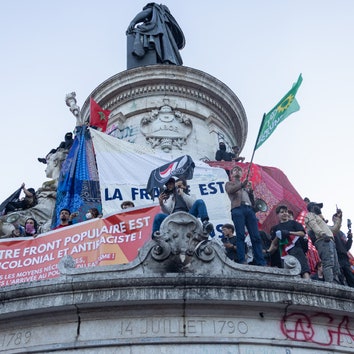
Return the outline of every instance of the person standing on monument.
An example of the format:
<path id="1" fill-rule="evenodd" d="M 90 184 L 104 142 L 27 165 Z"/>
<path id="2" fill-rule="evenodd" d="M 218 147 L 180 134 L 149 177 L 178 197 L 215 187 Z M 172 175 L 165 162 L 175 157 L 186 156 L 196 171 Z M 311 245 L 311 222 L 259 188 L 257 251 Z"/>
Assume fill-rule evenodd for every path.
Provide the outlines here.
<path id="1" fill-rule="evenodd" d="M 237 262 L 237 242 L 236 237 L 234 234 L 234 226 L 228 223 L 223 225 L 221 229 L 222 229 L 223 236 L 221 239 L 225 249 L 225 252 L 228 258 L 236 262 Z"/>
<path id="2" fill-rule="evenodd" d="M 279 205 L 275 208 L 279 223 L 271 228 L 271 233 L 273 240 L 268 252 L 271 253 L 281 251 L 281 256 L 283 259 L 286 255 L 290 255 L 296 258 L 299 262 L 301 266 L 301 277 L 305 279 L 310 279 L 310 269 L 306 255 L 302 246 L 301 239 L 305 237 L 306 233 L 304 227 L 299 223 L 289 217 L 287 205 Z"/>
<path id="3" fill-rule="evenodd" d="M 340 268 L 343 275 L 344 276 L 348 286 L 354 287 L 354 273 L 352 272 L 351 265 L 349 259 L 348 252 L 351 248 L 353 243 L 353 238 L 351 228 L 351 221 L 349 226 L 347 235 L 340 230 L 334 233 L 334 240 L 335 244 Z M 337 212 L 332 218 L 333 223 L 335 224 L 337 216 Z"/>
<path id="4" fill-rule="evenodd" d="M 326 282 L 335 283 L 341 283 L 340 278 L 340 270 L 334 239 L 333 233 L 338 233 L 341 227 L 342 217 L 341 211 L 337 211 L 334 226 L 329 227 L 323 217 L 321 210 L 324 204 L 320 203 L 310 202 L 307 206 L 308 212 L 305 217 L 305 222 L 307 230 L 314 233 L 315 246 L 319 254 L 321 261 L 322 261 L 324 277 Z"/>
<path id="5" fill-rule="evenodd" d="M 237 240 L 237 253 L 238 263 L 246 264 L 245 253 L 245 226 L 250 236 L 253 249 L 254 259 L 254 264 L 261 266 L 267 265 L 263 255 L 262 246 L 262 241 L 259 232 L 257 219 L 249 196 L 245 188 L 248 184 L 248 180 L 241 182 L 242 172 L 241 167 L 237 166 L 230 171 L 230 181 L 226 183 L 225 188 L 231 202 L 231 216 L 235 227 Z"/>

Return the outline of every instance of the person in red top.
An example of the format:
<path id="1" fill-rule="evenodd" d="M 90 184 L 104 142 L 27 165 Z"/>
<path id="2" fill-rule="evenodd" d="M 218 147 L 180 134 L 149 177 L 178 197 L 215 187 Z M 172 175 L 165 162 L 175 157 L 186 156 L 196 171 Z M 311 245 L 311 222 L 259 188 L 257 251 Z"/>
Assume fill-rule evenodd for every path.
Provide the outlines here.
<path id="1" fill-rule="evenodd" d="M 54 230 L 62 228 L 73 224 L 72 220 L 76 215 L 77 217 L 77 213 L 71 213 L 69 209 L 64 208 L 60 210 L 60 224 L 54 228 Z"/>

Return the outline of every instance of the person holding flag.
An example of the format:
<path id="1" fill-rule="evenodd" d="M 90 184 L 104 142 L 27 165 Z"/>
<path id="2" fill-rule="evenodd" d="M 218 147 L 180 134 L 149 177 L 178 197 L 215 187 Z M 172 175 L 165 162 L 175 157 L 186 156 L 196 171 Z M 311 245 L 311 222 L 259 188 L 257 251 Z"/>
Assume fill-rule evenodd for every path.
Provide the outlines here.
<path id="1" fill-rule="evenodd" d="M 4 213 L 3 214 L 5 215 L 9 213 L 13 212 L 17 210 L 25 210 L 30 208 L 36 205 L 37 204 L 37 200 L 36 193 L 34 189 L 35 188 L 28 188 L 28 190 L 25 186 L 25 182 L 24 184 L 23 182 L 20 188 L 20 192 L 22 190 L 25 196 L 20 200 L 15 200 L 9 201 L 5 207 Z"/>
<path id="2" fill-rule="evenodd" d="M 261 266 L 267 265 L 263 255 L 261 235 L 259 233 L 257 219 L 249 196 L 245 188 L 248 184 L 248 180 L 241 182 L 241 178 L 243 172 L 241 167 L 237 166 L 230 171 L 230 181 L 225 184 L 225 189 L 231 202 L 231 216 L 235 227 L 237 240 L 236 242 L 237 250 L 237 257 L 238 263 L 246 264 L 245 253 L 245 226 L 250 236 L 254 255 L 255 264 Z"/>

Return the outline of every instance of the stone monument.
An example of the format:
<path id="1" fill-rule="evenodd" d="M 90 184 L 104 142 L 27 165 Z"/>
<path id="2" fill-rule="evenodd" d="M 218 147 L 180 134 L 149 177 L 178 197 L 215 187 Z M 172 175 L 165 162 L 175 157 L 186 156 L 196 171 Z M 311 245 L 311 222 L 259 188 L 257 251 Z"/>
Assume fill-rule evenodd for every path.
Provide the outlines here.
<path id="1" fill-rule="evenodd" d="M 353 289 L 341 285 L 303 280 L 300 276 L 300 264 L 291 256 L 286 257 L 284 269 L 236 264 L 227 258 L 220 244 L 208 240 L 198 220 L 189 214 L 178 212 L 167 217 L 162 223 L 159 234 L 140 249 L 138 256 L 133 262 L 119 265 L 76 269 L 74 260 L 69 256 L 62 259 L 59 265 L 60 278 L 26 283 L 0 288 L 0 350 L 4 353 L 37 352 L 73 353 L 79 351 L 83 353 L 201 353 L 285 354 L 336 353 L 352 353 L 354 342 Z M 112 111 L 108 124 L 107 133 L 120 139 L 152 147 L 161 151 L 172 159 L 188 153 L 195 159 L 214 159 L 220 137 L 231 146 L 244 147 L 247 135 L 247 118 L 241 103 L 237 97 L 224 83 L 204 72 L 184 66 L 176 53 L 177 60 L 167 59 L 159 55 L 157 38 L 145 47 L 146 35 L 143 31 L 161 11 L 169 12 L 165 6 L 151 3 L 130 24 L 128 30 L 128 70 L 111 77 L 94 89 L 91 94 L 104 108 Z M 80 110 L 71 94 L 67 103 L 80 125 L 89 122 L 89 97 Z M 184 47 L 184 37 L 177 30 L 177 48 Z M 140 20 L 144 24 L 135 27 Z"/>

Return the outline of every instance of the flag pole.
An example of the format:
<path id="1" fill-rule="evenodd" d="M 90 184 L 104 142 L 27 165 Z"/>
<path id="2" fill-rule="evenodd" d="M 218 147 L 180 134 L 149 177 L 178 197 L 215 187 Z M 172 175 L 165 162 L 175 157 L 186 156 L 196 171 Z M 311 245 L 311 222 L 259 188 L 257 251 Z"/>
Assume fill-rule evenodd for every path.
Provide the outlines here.
<path id="1" fill-rule="evenodd" d="M 253 150 L 251 159 L 249 163 L 248 171 L 246 176 L 246 180 L 248 179 L 250 172 L 251 167 L 255 153 L 258 142 L 260 135 L 260 134 L 262 130 L 266 115 L 266 113 L 264 113 L 263 116 L 260 127 L 258 133 L 255 145 Z"/>

